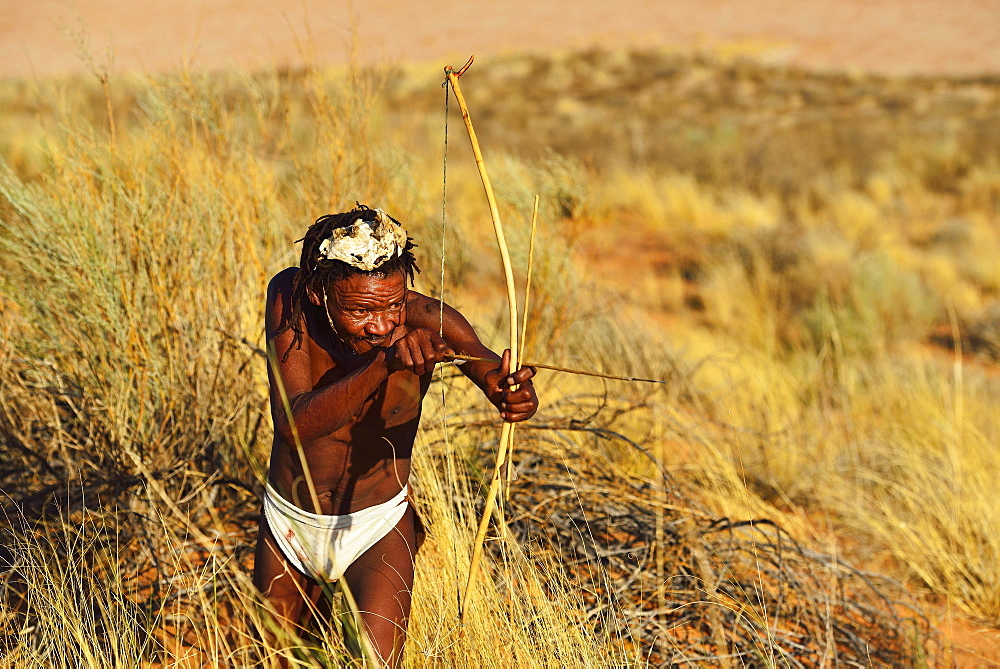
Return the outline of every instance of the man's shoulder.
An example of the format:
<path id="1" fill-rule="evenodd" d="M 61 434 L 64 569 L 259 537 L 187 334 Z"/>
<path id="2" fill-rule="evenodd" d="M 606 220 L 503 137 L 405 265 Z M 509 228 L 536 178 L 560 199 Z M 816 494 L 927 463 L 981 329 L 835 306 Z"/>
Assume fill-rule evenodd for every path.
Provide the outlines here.
<path id="1" fill-rule="evenodd" d="M 269 300 L 278 294 L 285 293 L 291 290 L 295 276 L 300 269 L 296 267 L 289 267 L 280 271 L 271 278 L 268 284 L 267 292 Z"/>
<path id="2" fill-rule="evenodd" d="M 435 299 L 411 289 L 408 291 L 407 300 L 407 320 L 411 326 L 420 327 L 437 327 L 440 312 L 441 302 L 437 299 Z"/>
<path id="3" fill-rule="evenodd" d="M 292 295 L 292 286 L 299 269 L 298 267 L 287 267 L 271 277 L 267 284 L 267 303 L 269 308 L 279 303 L 289 305 Z"/>
<path id="4" fill-rule="evenodd" d="M 294 310 L 292 301 L 293 289 L 293 280 L 299 268 L 289 267 L 275 274 L 268 283 L 266 296 L 265 319 L 269 338 L 279 331 L 283 331 L 287 327 L 288 319 L 291 318 Z"/>
<path id="5" fill-rule="evenodd" d="M 407 302 L 407 324 L 414 328 L 425 328 L 437 331 L 443 327 L 447 341 L 451 337 L 455 342 L 459 339 L 466 340 L 477 337 L 472 327 L 464 316 L 454 308 L 446 303 L 442 303 L 440 299 L 427 296 L 411 290 Z"/>
<path id="6" fill-rule="evenodd" d="M 437 308 L 439 301 L 421 293 L 411 288 L 407 292 L 407 307 L 429 308 L 432 307 Z"/>

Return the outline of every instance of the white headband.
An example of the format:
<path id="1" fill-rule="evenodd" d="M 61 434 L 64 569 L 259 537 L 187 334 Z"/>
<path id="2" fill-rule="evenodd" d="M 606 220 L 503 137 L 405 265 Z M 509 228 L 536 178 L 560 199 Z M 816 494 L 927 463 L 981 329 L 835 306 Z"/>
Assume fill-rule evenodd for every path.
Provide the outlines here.
<path id="1" fill-rule="evenodd" d="M 402 225 L 394 221 L 380 209 L 374 209 L 375 220 L 358 220 L 349 227 L 335 229 L 330 237 L 322 242 L 319 248 L 320 257 L 342 261 L 364 271 L 372 271 L 395 256 L 401 255 L 407 243 L 407 234 Z"/>

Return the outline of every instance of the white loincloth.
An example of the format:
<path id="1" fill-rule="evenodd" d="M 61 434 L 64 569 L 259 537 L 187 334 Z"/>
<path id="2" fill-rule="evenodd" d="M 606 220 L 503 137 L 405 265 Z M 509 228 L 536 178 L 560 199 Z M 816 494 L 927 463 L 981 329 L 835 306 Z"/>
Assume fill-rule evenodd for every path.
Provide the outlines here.
<path id="1" fill-rule="evenodd" d="M 394 498 L 384 503 L 339 516 L 314 514 L 299 508 L 279 495 L 269 482 L 265 490 L 263 510 L 272 534 L 282 553 L 296 569 L 320 581 L 336 581 L 354 561 L 392 530 L 406 513 L 408 484 Z"/>

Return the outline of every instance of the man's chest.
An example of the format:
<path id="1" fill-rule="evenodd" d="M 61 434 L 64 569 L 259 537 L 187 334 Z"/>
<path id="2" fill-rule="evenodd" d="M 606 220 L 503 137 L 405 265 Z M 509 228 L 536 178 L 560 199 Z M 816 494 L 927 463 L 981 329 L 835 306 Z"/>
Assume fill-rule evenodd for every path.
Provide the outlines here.
<path id="1" fill-rule="evenodd" d="M 369 411 L 383 420 L 386 427 L 391 427 L 411 421 L 419 416 L 421 402 L 426 389 L 423 385 L 420 377 L 408 372 L 400 372 L 390 375 L 385 384 L 384 392 L 377 392 L 371 402 Z"/>
<path id="2" fill-rule="evenodd" d="M 429 379 L 425 380 L 409 372 L 403 371 L 391 374 L 373 391 L 366 395 L 352 398 L 358 407 L 353 414 L 352 424 L 363 422 L 376 423 L 386 428 L 396 426 L 410 421 L 418 417 L 421 401 L 426 392 Z M 348 377 L 363 364 L 360 360 L 353 366 L 350 361 L 337 363 L 324 351 L 314 356 L 312 374 L 313 390 L 317 390 Z"/>

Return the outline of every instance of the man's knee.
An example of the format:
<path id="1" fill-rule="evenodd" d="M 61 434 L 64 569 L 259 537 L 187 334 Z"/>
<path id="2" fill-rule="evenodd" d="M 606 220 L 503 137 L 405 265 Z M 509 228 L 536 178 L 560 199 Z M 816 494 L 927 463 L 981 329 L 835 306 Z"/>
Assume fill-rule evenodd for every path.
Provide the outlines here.
<path id="1" fill-rule="evenodd" d="M 346 580 L 354 593 L 360 610 L 364 613 L 370 613 L 405 629 L 405 621 L 409 614 L 413 581 L 413 564 L 415 548 L 413 521 L 412 515 L 408 511 L 392 531 L 363 554 L 345 573 Z"/>
<path id="2" fill-rule="evenodd" d="M 382 616 L 370 615 L 362 615 L 368 637 L 372 641 L 379 656 L 385 659 L 392 657 L 397 658 L 401 652 L 406 638 L 406 621 L 392 620 Z"/>

